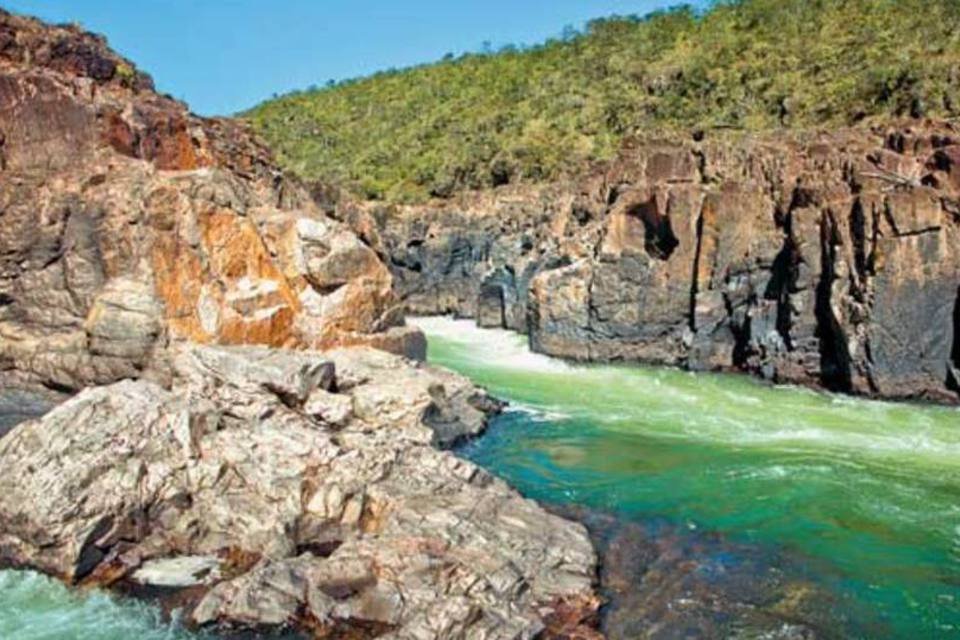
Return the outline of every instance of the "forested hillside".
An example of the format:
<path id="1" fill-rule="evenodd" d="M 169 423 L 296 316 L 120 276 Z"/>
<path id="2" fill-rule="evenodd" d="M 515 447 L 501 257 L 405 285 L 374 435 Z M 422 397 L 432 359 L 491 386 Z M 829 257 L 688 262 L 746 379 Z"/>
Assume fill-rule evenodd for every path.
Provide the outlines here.
<path id="1" fill-rule="evenodd" d="M 718 128 L 754 130 L 846 125 L 889 116 L 933 116 L 951 118 L 960 115 L 960 0 L 741 0 L 720 3 L 701 13 L 685 6 L 641 17 L 616 17 L 592 21 L 582 30 L 535 47 L 469 55 L 289 95 L 264 103 L 246 114 L 289 169 L 305 177 L 342 185 L 366 197 L 411 201 L 520 180 L 549 180 L 613 155 L 624 137 L 636 133 L 711 131 Z"/>

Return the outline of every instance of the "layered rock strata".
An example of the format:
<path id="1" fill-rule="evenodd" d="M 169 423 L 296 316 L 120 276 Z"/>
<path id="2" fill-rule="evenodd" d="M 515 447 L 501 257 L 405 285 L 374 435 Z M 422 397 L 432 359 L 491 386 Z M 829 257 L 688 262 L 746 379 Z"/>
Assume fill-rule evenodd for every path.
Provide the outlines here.
<path id="1" fill-rule="evenodd" d="M 139 375 L 157 349 L 176 339 L 215 344 L 260 344 L 278 347 L 319 348 L 364 343 L 423 357 L 423 336 L 404 326 L 387 268 L 349 229 L 323 215 L 299 185 L 276 169 L 267 151 L 236 121 L 195 117 L 182 104 L 154 92 L 151 79 L 108 49 L 103 39 L 70 27 L 52 27 L 0 11 L 0 379 L 5 384 L 40 384 L 65 391 Z"/>
<path id="2" fill-rule="evenodd" d="M 704 370 L 741 370 L 772 380 L 888 398 L 923 398 L 955 403 L 960 382 L 960 134 L 951 123 L 916 123 L 824 133 L 710 137 L 686 142 L 632 143 L 609 168 L 580 182 L 536 188 L 511 187 L 426 207 L 341 206 L 340 216 L 373 239 L 393 270 L 398 291 L 412 311 L 425 314 L 452 313 L 475 318 L 484 326 L 501 326 L 528 333 L 534 350 L 572 359 L 641 361 Z"/>
<path id="3" fill-rule="evenodd" d="M 19 425 L 0 442 L 0 558 L 6 565 L 34 567 L 73 583 L 149 588 L 176 600 L 191 625 L 233 630 L 298 629 L 316 637 L 475 638 L 589 637 L 592 632 L 580 625 L 594 616 L 598 603 L 592 592 L 595 556 L 583 527 L 548 514 L 472 464 L 435 447 L 479 432 L 495 403 L 463 378 L 368 348 L 349 348 L 324 353 L 279 351 L 258 347 L 210 347 L 183 345 L 174 349 L 156 380 L 126 381 L 85 390 L 40 419 Z"/>

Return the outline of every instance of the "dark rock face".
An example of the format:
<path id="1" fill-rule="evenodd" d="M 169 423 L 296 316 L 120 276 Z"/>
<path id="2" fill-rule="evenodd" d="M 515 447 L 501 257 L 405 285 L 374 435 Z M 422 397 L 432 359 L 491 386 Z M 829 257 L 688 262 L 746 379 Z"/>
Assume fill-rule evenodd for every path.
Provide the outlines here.
<path id="1" fill-rule="evenodd" d="M 18 390 L 0 390 L 0 439 L 4 436 L 14 427 L 22 422 L 41 416 L 63 399 L 50 394 L 41 394 Z"/>
<path id="2" fill-rule="evenodd" d="M 958 288 L 960 284 L 960 135 L 950 123 L 913 123 L 881 128 L 749 139 L 633 145 L 603 173 L 576 183 L 474 194 L 444 205 L 342 214 L 349 222 L 379 220 L 378 247 L 390 266 L 399 292 L 413 313 L 453 313 L 529 334 L 534 350 L 573 359 L 641 361 L 704 370 L 742 370 L 780 383 L 795 383 L 878 397 L 958 400 Z"/>

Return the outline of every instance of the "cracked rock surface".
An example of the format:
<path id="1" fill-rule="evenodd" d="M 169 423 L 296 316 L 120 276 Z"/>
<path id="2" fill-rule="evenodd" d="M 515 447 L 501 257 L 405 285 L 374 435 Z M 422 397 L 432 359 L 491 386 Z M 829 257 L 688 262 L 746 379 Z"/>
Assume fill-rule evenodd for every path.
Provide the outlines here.
<path id="1" fill-rule="evenodd" d="M 593 633 L 580 624 L 594 616 L 598 603 L 592 591 L 596 558 L 583 526 L 553 516 L 474 465 L 433 446 L 477 433 L 496 404 L 464 378 L 376 350 L 354 347 L 324 353 L 279 351 L 266 348 L 180 345 L 166 359 L 167 368 L 146 379 L 87 389 L 41 418 L 18 426 L 0 441 L 0 554 L 6 565 L 34 567 L 73 583 L 152 588 L 177 599 L 193 625 L 226 629 L 294 628 L 320 637 L 471 638 L 528 638 Z"/>

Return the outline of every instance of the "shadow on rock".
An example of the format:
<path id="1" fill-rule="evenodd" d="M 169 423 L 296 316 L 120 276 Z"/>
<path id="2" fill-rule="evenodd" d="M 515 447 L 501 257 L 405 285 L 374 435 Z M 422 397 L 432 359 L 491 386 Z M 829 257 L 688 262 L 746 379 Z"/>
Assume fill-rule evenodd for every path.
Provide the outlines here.
<path id="1" fill-rule="evenodd" d="M 17 390 L 0 390 L 0 439 L 4 436 L 16 425 L 26 421 L 43 415 L 63 398 L 56 398 L 52 396 Z"/>

